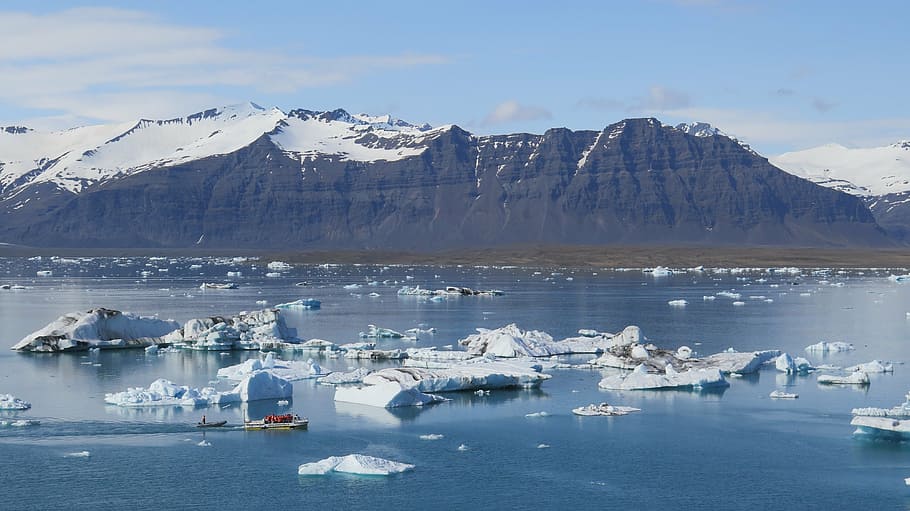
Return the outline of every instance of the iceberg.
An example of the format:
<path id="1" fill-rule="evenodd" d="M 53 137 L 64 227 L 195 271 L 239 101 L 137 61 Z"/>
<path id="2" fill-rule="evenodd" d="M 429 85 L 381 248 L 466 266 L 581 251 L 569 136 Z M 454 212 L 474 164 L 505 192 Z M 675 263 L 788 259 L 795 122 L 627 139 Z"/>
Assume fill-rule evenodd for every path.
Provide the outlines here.
<path id="1" fill-rule="evenodd" d="M 850 424 L 857 427 L 853 435 L 865 435 L 902 440 L 910 439 L 910 421 L 906 421 L 892 418 L 863 416 L 854 416 Z"/>
<path id="2" fill-rule="evenodd" d="M 777 390 L 773 390 L 769 395 L 770 398 L 775 399 L 795 399 L 799 397 L 798 394 L 792 393 L 788 393 L 783 391 Z"/>
<path id="3" fill-rule="evenodd" d="M 817 380 L 817 383 L 821 384 L 838 385 L 868 385 L 870 382 L 868 374 L 863 371 L 856 371 L 847 376 L 825 375 L 820 375 Z"/>
<path id="4" fill-rule="evenodd" d="M 311 310 L 318 309 L 322 306 L 320 301 L 312 298 L 308 298 L 304 299 L 299 299 L 294 301 L 275 305 L 274 307 L 278 309 L 296 309 Z"/>
<path id="5" fill-rule="evenodd" d="M 377 327 L 371 324 L 372 325 L 368 325 L 368 331 L 359 333 L 361 338 L 403 338 L 406 336 L 399 332 L 390 329 Z"/>
<path id="6" fill-rule="evenodd" d="M 858 415 L 876 417 L 906 418 L 910 418 L 910 392 L 908 392 L 904 403 L 889 409 L 869 407 L 865 408 L 856 408 L 852 410 L 852 415 Z"/>
<path id="7" fill-rule="evenodd" d="M 649 373 L 647 367 L 643 364 L 639 364 L 631 373 L 607 377 L 601 380 L 598 385 L 601 388 L 609 390 L 637 390 L 670 388 L 695 390 L 712 387 L 723 387 L 730 386 L 719 369 L 692 369 L 682 372 L 677 372 L 671 365 L 667 365 L 664 374 Z"/>
<path id="8" fill-rule="evenodd" d="M 436 296 L 440 297 L 449 296 L 500 296 L 504 294 L 503 291 L 494 289 L 490 290 L 476 290 L 467 287 L 453 286 L 449 286 L 444 289 L 433 290 L 422 288 L 419 286 L 404 286 L 397 291 L 398 296 L 408 296 L 431 297 Z"/>
<path id="9" fill-rule="evenodd" d="M 179 348 L 201 350 L 217 350 L 282 348 L 289 344 L 299 344 L 295 329 L 288 327 L 278 309 L 264 309 L 259 311 L 241 312 L 232 317 L 217 316 L 188 320 L 184 325 L 166 336 L 164 340 Z"/>
<path id="10" fill-rule="evenodd" d="M 780 356 L 781 352 L 778 350 L 767 350 L 748 352 L 728 351 L 723 352 L 711 355 L 702 359 L 694 359 L 686 366 L 692 368 L 716 368 L 726 374 L 732 373 L 745 374 L 754 373 L 763 365 Z"/>
<path id="11" fill-rule="evenodd" d="M 8 394 L 0 394 L 0 410 L 26 410 L 31 408 L 31 404 L 28 402 Z"/>
<path id="12" fill-rule="evenodd" d="M 305 361 L 289 361 L 278 359 L 273 353 L 269 353 L 262 359 L 257 358 L 247 360 L 239 364 L 222 368 L 217 371 L 217 377 L 232 380 L 240 380 L 253 373 L 263 371 L 289 381 L 294 381 L 315 378 L 324 375 L 320 366 L 311 359 Z"/>
<path id="13" fill-rule="evenodd" d="M 867 373 L 880 373 L 893 372 L 893 363 L 884 362 L 877 360 L 873 360 L 873 361 L 848 367 L 844 370 L 851 372 L 861 371 Z"/>
<path id="14" fill-rule="evenodd" d="M 403 362 L 405 366 L 413 367 L 436 368 L 447 368 L 477 356 L 464 351 L 440 351 L 433 347 L 426 348 L 410 348 L 406 350 L 407 357 Z"/>
<path id="15" fill-rule="evenodd" d="M 493 330 L 477 327 L 477 334 L 473 334 L 459 341 L 460 345 L 465 346 L 468 353 L 476 356 L 487 355 L 510 358 L 517 357 L 544 357 L 556 355 L 588 353 L 601 353 L 613 346 L 631 344 L 639 341 L 640 332 L 637 326 L 629 326 L 618 334 L 599 333 L 594 336 L 584 335 L 555 342 L 552 337 L 545 332 L 535 330 L 523 331 L 515 323 Z"/>
<path id="16" fill-rule="evenodd" d="M 601 403 L 599 404 L 591 404 L 573 409 L 572 412 L 577 415 L 584 416 L 616 416 L 627 415 L 628 413 L 641 411 L 639 408 L 610 405 L 606 403 Z"/>
<path id="17" fill-rule="evenodd" d="M 815 369 L 808 360 L 802 357 L 793 358 L 787 353 L 783 353 L 775 359 L 775 366 L 778 371 L 784 372 L 790 374 L 806 374 Z"/>
<path id="18" fill-rule="evenodd" d="M 820 342 L 806 347 L 805 350 L 811 352 L 823 353 L 842 352 L 850 351 L 855 349 L 853 344 L 840 341 L 831 342 L 822 341 Z"/>
<path id="19" fill-rule="evenodd" d="M 344 357 L 348 359 L 369 360 L 398 360 L 406 358 L 407 356 L 406 352 L 397 349 L 391 350 L 359 349 L 353 349 L 345 352 Z"/>
<path id="20" fill-rule="evenodd" d="M 668 301 L 668 305 L 672 306 L 673 307 L 684 307 L 688 304 L 687 300 L 681 299 L 674 299 L 676 300 L 672 300 Z"/>
<path id="21" fill-rule="evenodd" d="M 199 288 L 203 290 L 209 289 L 222 290 L 229 290 L 238 289 L 239 287 L 237 284 L 228 282 L 230 283 L 205 283 L 201 284 Z"/>
<path id="22" fill-rule="evenodd" d="M 220 404 L 236 402 L 244 402 L 268 399 L 282 399 L 291 398 L 293 394 L 293 385 L 288 381 L 265 371 L 261 371 L 253 373 L 241 380 L 233 390 L 216 394 L 212 400 L 212 404 Z"/>
<path id="23" fill-rule="evenodd" d="M 361 367 L 349 372 L 332 372 L 325 376 L 319 377 L 317 380 L 318 383 L 329 385 L 337 385 L 361 383 L 366 375 L 370 374 L 371 370 Z"/>
<path id="24" fill-rule="evenodd" d="M 276 399 L 292 397 L 293 388 L 290 382 L 265 372 L 257 372 L 246 377 L 230 391 L 218 392 L 212 386 L 200 389 L 177 385 L 166 379 L 155 380 L 148 388 L 134 387 L 122 392 L 107 393 L 104 399 L 106 403 L 122 407 L 190 406 L 191 407 L 225 403 L 253 401 L 263 399 Z"/>
<path id="25" fill-rule="evenodd" d="M 272 261 L 267 264 L 267 268 L 271 270 L 278 271 L 285 271 L 291 269 L 291 265 L 287 263 L 280 261 Z"/>
<path id="26" fill-rule="evenodd" d="M 552 376 L 540 372 L 543 367 L 529 363 L 498 361 L 486 358 L 478 358 L 443 369 L 432 369 L 413 367 L 386 368 L 373 372 L 363 379 L 363 384 L 376 385 L 391 382 L 397 383 L 408 388 L 415 388 L 422 392 L 445 392 L 482 389 L 487 390 L 513 387 L 528 388 L 536 387 Z"/>
<path id="27" fill-rule="evenodd" d="M 38 352 L 84 351 L 93 348 L 138 348 L 168 342 L 164 339 L 168 334 L 179 329 L 180 325 L 176 321 L 166 320 L 103 308 L 96 308 L 85 312 L 73 312 L 61 316 L 41 329 L 26 336 L 12 347 L 12 350 Z"/>
<path id="28" fill-rule="evenodd" d="M 407 387 L 395 382 L 383 382 L 378 384 L 353 387 L 336 387 L 334 401 L 359 404 L 384 408 L 394 408 L 408 406 L 421 406 L 447 400 L 442 397 L 422 392 L 412 387 Z"/>
<path id="29" fill-rule="evenodd" d="M 124 407 L 175 406 L 195 406 L 208 404 L 217 393 L 213 387 L 205 387 L 200 389 L 177 385 L 167 379 L 156 379 L 148 388 L 132 387 L 125 391 L 105 394 L 104 401 L 109 404 Z"/>
<path id="30" fill-rule="evenodd" d="M 298 475 L 324 475 L 334 471 L 344 473 L 362 475 L 389 475 L 412 470 L 414 465 L 392 461 L 386 459 L 358 454 L 351 454 L 343 457 L 334 456 L 316 462 L 301 464 L 298 468 Z"/>

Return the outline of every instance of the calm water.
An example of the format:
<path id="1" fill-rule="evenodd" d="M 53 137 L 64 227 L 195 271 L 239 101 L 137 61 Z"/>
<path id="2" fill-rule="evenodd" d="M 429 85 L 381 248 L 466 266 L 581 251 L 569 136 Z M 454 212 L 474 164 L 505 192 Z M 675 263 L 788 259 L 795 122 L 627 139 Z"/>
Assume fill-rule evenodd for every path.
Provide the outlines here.
<path id="1" fill-rule="evenodd" d="M 423 409 L 388 410 L 333 402 L 333 387 L 297 381 L 290 409 L 311 419 L 307 432 L 198 431 L 188 426 L 202 416 L 238 424 L 244 417 L 282 411 L 273 401 L 229 408 L 128 410 L 103 404 L 104 395 L 165 377 L 179 384 L 202 386 L 212 381 L 218 368 L 258 355 L 254 353 L 174 353 L 148 357 L 141 351 L 102 352 L 99 356 L 20 354 L 0 349 L 0 391 L 31 401 L 33 409 L 3 416 L 40 419 L 40 427 L 0 429 L 0 484 L 4 509 L 247 509 L 268 506 L 317 506 L 322 509 L 394 508 L 411 509 L 589 508 L 678 509 L 848 509 L 874 505 L 886 509 L 909 508 L 910 445 L 853 439 L 849 411 L 856 406 L 896 406 L 910 388 L 910 365 L 897 365 L 894 374 L 874 375 L 868 389 L 818 387 L 814 377 L 788 377 L 770 369 L 736 380 L 724 392 L 607 392 L 596 387 L 607 371 L 559 370 L 538 390 L 501 390 L 480 398 L 468 392 L 449 395 L 452 401 Z M 255 309 L 257 299 L 273 304 L 311 296 L 323 301 L 322 310 L 287 313 L 300 337 L 352 343 L 369 323 L 402 331 L 425 323 L 439 331 L 416 342 L 418 346 L 450 346 L 480 327 L 495 328 L 515 321 L 522 329 L 541 329 L 561 339 L 584 327 L 613 332 L 635 323 L 658 346 L 672 348 L 685 344 L 706 355 L 732 347 L 741 351 L 774 347 L 802 356 L 804 347 L 824 339 L 854 342 L 856 352 L 809 359 L 816 363 L 846 365 L 878 359 L 910 361 L 910 286 L 886 281 L 887 272 L 868 271 L 826 275 L 772 276 L 758 272 L 730 275 L 688 273 L 659 279 L 637 272 L 549 270 L 514 268 L 340 266 L 295 268 L 280 278 L 264 278 L 266 261 L 110 259 L 67 261 L 0 259 L 0 283 L 26 284 L 27 290 L 0 292 L 0 344 L 8 346 L 66 312 L 100 306 L 179 320 Z M 297 477 L 298 464 L 352 452 L 416 464 L 416 470 L 393 477 Z M 507 295 L 494 298 L 459 298 L 436 304 L 394 294 L 402 284 L 436 287 L 451 285 L 502 289 Z M 642 408 L 641 413 L 615 418 L 573 416 L 572 407 L 603 401 Z M 732 307 L 730 298 L 704 302 L 701 296 L 732 289 L 743 294 L 744 307 Z M 202 292 L 200 282 L 238 281 L 240 290 Z M 773 401 L 767 396 L 776 387 L 799 393 L 798 401 Z M 320 359 L 326 369 L 345 370 L 355 361 Z M 381 341 L 381 347 L 408 347 L 413 341 Z M 669 308 L 668 299 L 688 299 L 685 309 Z M 35 278 L 37 270 L 53 270 L 54 277 Z M 420 440 L 423 434 L 441 434 L 439 441 Z M 226 271 L 243 271 L 243 277 L 227 279 Z M 364 286 L 352 291 L 341 286 L 356 283 Z M 88 450 L 91 457 L 66 456 Z M 768 304 L 751 296 L 774 299 Z"/>

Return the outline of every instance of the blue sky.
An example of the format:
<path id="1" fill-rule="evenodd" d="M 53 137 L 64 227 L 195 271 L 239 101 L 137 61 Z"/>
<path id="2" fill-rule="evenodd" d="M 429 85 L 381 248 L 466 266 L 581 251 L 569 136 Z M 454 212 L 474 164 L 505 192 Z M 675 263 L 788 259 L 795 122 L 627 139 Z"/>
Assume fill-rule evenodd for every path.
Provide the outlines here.
<path id="1" fill-rule="evenodd" d="M 832 142 L 853 146 L 881 145 L 910 138 L 910 101 L 907 97 L 910 2 L 864 2 L 673 0 L 546 2 L 274 2 L 254 7 L 250 2 L 191 2 L 183 0 L 139 3 L 7 2 L 0 7 L 0 123 L 56 128 L 92 123 L 181 116 L 209 107 L 246 101 L 283 108 L 334 109 L 392 115 L 415 123 L 456 124 L 474 133 L 542 132 L 551 127 L 598 130 L 625 117 L 655 116 L 667 123 L 704 121 L 742 139 L 765 155 Z"/>

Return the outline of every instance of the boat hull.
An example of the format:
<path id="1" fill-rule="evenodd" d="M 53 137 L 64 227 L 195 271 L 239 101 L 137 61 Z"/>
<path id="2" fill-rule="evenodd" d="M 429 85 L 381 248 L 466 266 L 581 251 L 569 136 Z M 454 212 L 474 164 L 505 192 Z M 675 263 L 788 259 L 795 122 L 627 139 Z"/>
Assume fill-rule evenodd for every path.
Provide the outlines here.
<path id="1" fill-rule="evenodd" d="M 262 421 L 248 421 L 244 423 L 244 430 L 284 430 L 303 429 L 307 429 L 308 425 L 308 420 L 297 420 L 292 422 L 280 423 L 265 423 Z"/>

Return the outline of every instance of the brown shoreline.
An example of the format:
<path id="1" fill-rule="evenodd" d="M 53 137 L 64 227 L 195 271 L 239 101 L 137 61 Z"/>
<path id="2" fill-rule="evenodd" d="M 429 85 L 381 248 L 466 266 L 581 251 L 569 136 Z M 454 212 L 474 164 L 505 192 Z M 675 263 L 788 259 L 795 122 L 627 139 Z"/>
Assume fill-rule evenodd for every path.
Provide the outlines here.
<path id="1" fill-rule="evenodd" d="M 152 248 L 130 249 L 87 249 L 65 248 L 55 249 L 0 245 L 0 257 L 61 256 L 75 257 L 204 256 L 256 256 L 261 258 L 304 264 L 333 263 L 359 264 L 478 265 L 514 265 L 548 267 L 601 268 L 669 266 L 674 267 L 745 267 L 910 268 L 910 249 L 739 247 L 705 247 L 541 246 L 518 246 L 483 249 L 450 250 L 435 252 L 359 250 L 314 251 L 292 250 L 210 249 L 156 249 Z"/>

